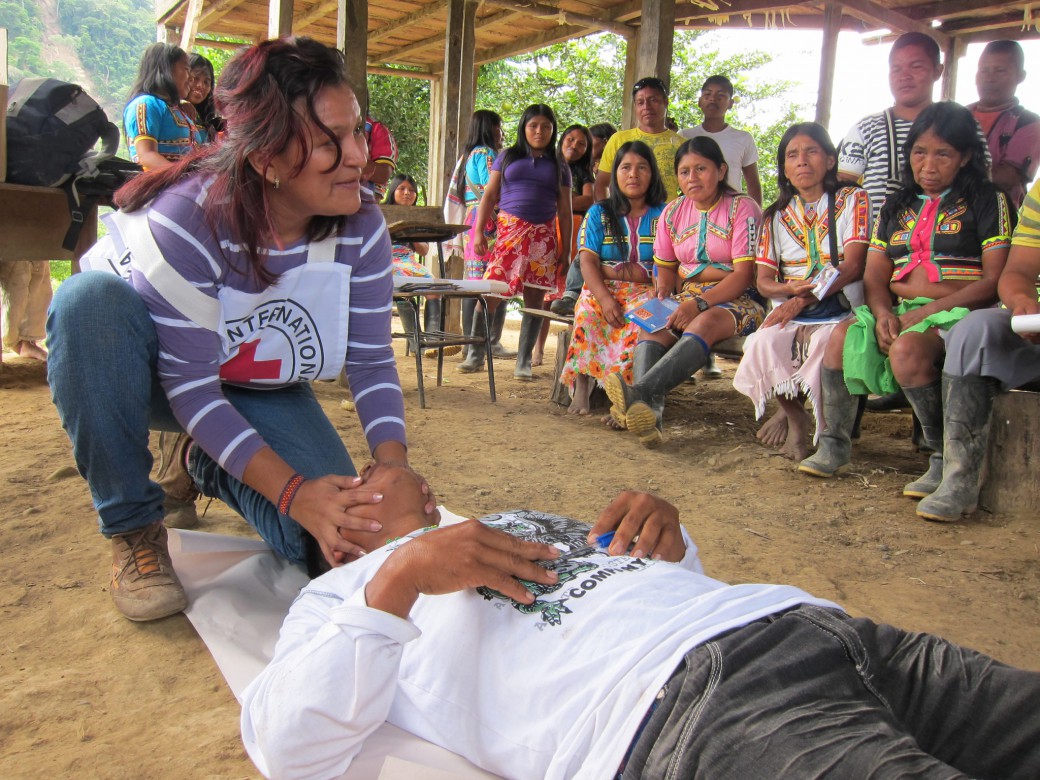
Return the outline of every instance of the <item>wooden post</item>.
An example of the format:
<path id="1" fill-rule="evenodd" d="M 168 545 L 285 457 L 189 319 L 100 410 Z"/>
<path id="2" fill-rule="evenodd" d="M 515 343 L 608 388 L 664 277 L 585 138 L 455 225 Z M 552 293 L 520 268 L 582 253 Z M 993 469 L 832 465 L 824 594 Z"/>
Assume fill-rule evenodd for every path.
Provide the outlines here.
<path id="1" fill-rule="evenodd" d="M 364 0 L 338 0 L 337 13 L 337 40 L 339 48 L 343 52 L 348 76 L 355 89 L 355 94 L 362 112 L 367 112 L 368 104 L 367 71 L 368 19 L 368 3 Z"/>
<path id="2" fill-rule="evenodd" d="M 669 85 L 672 61 L 676 0 L 642 0 L 642 22 L 638 44 L 638 65 L 640 71 L 636 78 L 647 76 L 656 76 Z"/>
<path id="3" fill-rule="evenodd" d="M 1040 482 L 1035 478 L 1040 464 L 1040 442 L 1037 435 L 1040 430 L 1040 393 L 1023 391 L 997 394 L 991 416 L 989 440 L 983 476 L 980 504 L 991 511 L 1005 513 L 1027 513 L 1035 519 L 1040 509 Z"/>
<path id="4" fill-rule="evenodd" d="M 636 81 L 642 77 L 639 73 L 638 55 L 641 32 L 637 33 L 627 44 L 624 78 L 624 93 L 622 99 L 622 107 L 621 129 L 628 129 L 635 126 L 632 93 L 632 89 Z"/>
<path id="5" fill-rule="evenodd" d="M 293 0 L 269 0 L 268 38 L 279 38 L 292 34 L 293 8 Z"/>
<path id="6" fill-rule="evenodd" d="M 427 184 L 428 202 L 433 205 L 442 204 L 447 188 L 443 181 L 443 172 L 444 168 L 442 138 L 445 118 L 443 109 L 444 76 L 430 80 L 430 115 L 428 145 L 429 152 L 428 161 L 428 175 Z"/>
<path id="7" fill-rule="evenodd" d="M 476 0 L 466 0 L 464 10 L 462 33 L 462 54 L 460 63 L 457 142 L 455 157 L 446 158 L 446 182 L 450 179 L 450 175 L 466 137 L 470 120 L 475 106 L 475 21 L 477 6 Z"/>
<path id="8" fill-rule="evenodd" d="M 642 0 L 642 22 L 637 34 L 628 40 L 626 62 L 622 124 L 623 128 L 631 128 L 637 125 L 633 112 L 631 90 L 636 81 L 644 77 L 655 76 L 661 79 L 667 86 L 670 82 L 671 64 L 672 59 L 676 0 Z"/>
<path id="9" fill-rule="evenodd" d="M 182 32 L 180 47 L 185 51 L 190 53 L 193 48 L 198 29 L 200 19 L 202 14 L 203 0 L 189 0 L 186 15 L 185 23 Z"/>
<path id="10" fill-rule="evenodd" d="M 438 169 L 438 196 L 446 192 L 451 173 L 450 167 L 457 157 L 460 119 L 459 114 L 463 77 L 463 49 L 465 45 L 465 37 L 464 33 L 467 1 L 463 0 L 448 0 L 447 6 L 448 10 L 445 40 L 445 64 L 441 108 L 443 119 L 443 134 L 441 138 L 441 163 Z"/>
<path id="11" fill-rule="evenodd" d="M 960 59 L 965 55 L 967 43 L 962 39 L 953 37 L 944 47 L 944 67 L 942 79 L 941 96 L 943 100 L 954 100 Z"/>
<path id="12" fill-rule="evenodd" d="M 836 61 L 837 43 L 842 14 L 841 9 L 833 0 L 828 0 L 824 8 L 823 39 L 815 121 L 825 127 L 829 124 L 832 104 L 835 65 Z"/>

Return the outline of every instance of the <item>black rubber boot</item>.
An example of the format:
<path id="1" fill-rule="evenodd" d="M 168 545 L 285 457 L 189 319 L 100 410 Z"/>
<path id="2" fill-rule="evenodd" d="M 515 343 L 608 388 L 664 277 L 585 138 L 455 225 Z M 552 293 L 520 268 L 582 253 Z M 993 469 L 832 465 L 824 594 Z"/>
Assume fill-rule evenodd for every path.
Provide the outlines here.
<path id="1" fill-rule="evenodd" d="M 991 378 L 974 376 L 953 376 L 944 374 L 942 379 L 944 411 L 943 464 L 942 482 L 937 489 L 917 504 L 917 515 L 926 519 L 947 522 L 957 521 L 962 514 L 974 511 L 977 507 L 982 466 L 988 444 L 989 424 L 997 382 Z"/>
<path id="2" fill-rule="evenodd" d="M 418 350 L 415 338 L 416 328 L 415 312 L 410 304 L 404 301 L 399 301 L 396 305 L 403 330 L 408 336 L 407 342 L 409 350 L 414 351 Z"/>
<path id="3" fill-rule="evenodd" d="M 922 436 L 925 444 L 931 451 L 928 470 L 923 476 L 904 486 L 903 495 L 916 498 L 923 498 L 934 492 L 942 482 L 943 468 L 943 426 L 942 387 L 940 379 L 927 385 L 914 388 L 904 387 L 903 391 L 921 425 Z"/>
<path id="4" fill-rule="evenodd" d="M 708 354 L 700 339 L 684 336 L 659 359 L 630 387 L 623 382 L 620 374 L 610 374 L 605 381 L 605 389 L 612 403 L 624 409 L 627 428 L 639 437 L 644 446 L 653 447 L 663 442 L 663 431 L 662 420 L 664 399 L 668 392 L 686 381 L 688 377 L 706 364 Z M 653 351 L 646 351 L 646 359 L 652 359 Z"/>
<path id="5" fill-rule="evenodd" d="M 486 357 L 486 348 L 484 343 L 469 345 L 467 356 L 455 369 L 462 373 L 475 373 L 484 369 Z M 474 311 L 471 328 L 469 335 L 482 338 L 485 334 L 485 326 L 486 318 L 483 310 Z"/>
<path id="6" fill-rule="evenodd" d="M 507 315 L 507 304 L 504 300 L 494 314 L 491 324 L 491 348 L 492 356 L 496 358 L 509 359 L 517 357 L 517 352 L 505 348 L 501 343 L 504 326 Z"/>
<path id="7" fill-rule="evenodd" d="M 424 317 L 424 330 L 429 331 L 437 331 L 441 330 L 441 325 L 440 321 L 441 313 L 441 301 L 438 299 L 428 299 L 425 304 Z"/>
<path id="8" fill-rule="evenodd" d="M 467 335 L 472 333 L 473 318 L 477 303 L 476 299 L 467 298 L 462 300 L 461 308 L 462 328 L 462 332 Z M 469 351 L 469 346 L 467 345 L 462 347 L 462 356 L 464 360 L 468 357 Z"/>
<path id="9" fill-rule="evenodd" d="M 858 401 L 847 389 L 842 371 L 824 367 L 821 371 L 822 383 L 822 403 L 825 422 L 825 426 L 821 434 L 817 451 L 799 464 L 799 470 L 810 475 L 825 478 L 831 477 L 841 468 L 849 463 L 851 458 L 851 430 L 854 424 Z"/>
<path id="10" fill-rule="evenodd" d="M 520 330 L 516 366 L 514 370 L 514 378 L 524 381 L 533 380 L 532 365 L 532 355 L 537 342 L 541 326 L 541 320 L 524 314 Z"/>

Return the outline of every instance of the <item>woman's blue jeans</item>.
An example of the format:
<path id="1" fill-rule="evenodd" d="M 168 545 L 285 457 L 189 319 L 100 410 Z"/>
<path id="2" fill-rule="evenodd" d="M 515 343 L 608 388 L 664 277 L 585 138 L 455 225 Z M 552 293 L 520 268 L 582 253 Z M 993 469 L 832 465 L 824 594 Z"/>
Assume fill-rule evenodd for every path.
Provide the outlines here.
<path id="1" fill-rule="evenodd" d="M 1040 696 L 1040 674 L 1010 667 L 929 634 L 910 633 L 819 607 L 803 606 L 736 629 L 692 650 L 667 683 L 661 700 L 634 746 L 623 778 L 706 778 L 754 780 L 785 778 L 914 778 L 944 780 L 965 777 L 1015 779 L 1037 778 L 1040 767 L 1040 721 L 1035 713 Z"/>
<path id="2" fill-rule="evenodd" d="M 72 445 L 77 467 L 88 483 L 105 537 L 139 529 L 162 518 L 164 493 L 149 477 L 153 462 L 149 447 L 149 430 L 181 431 L 157 377 L 158 339 L 149 312 L 134 288 L 116 276 L 90 271 L 70 277 L 56 292 L 48 316 L 48 377 L 54 402 Z M 343 444 L 308 385 L 300 384 L 281 389 L 255 390 L 225 386 L 224 395 L 288 464 L 305 477 L 357 474 Z M 264 497 L 224 471 L 200 448 L 194 447 L 188 469 L 203 495 L 218 498 L 245 518 L 274 550 L 292 561 L 303 562 L 306 558 L 309 534 Z"/>

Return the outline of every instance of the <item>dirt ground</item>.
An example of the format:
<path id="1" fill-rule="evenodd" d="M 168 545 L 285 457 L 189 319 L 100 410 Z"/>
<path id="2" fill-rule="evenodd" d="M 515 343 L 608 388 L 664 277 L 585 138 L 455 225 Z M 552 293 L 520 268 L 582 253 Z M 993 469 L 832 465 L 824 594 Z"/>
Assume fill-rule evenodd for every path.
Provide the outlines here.
<path id="1" fill-rule="evenodd" d="M 911 450 L 909 416 L 867 414 L 850 473 L 834 480 L 817 480 L 798 474 L 791 463 L 756 443 L 752 406 L 729 383 L 736 364 L 722 360 L 725 378 L 685 385 L 670 397 L 665 419 L 669 440 L 659 450 L 647 451 L 628 433 L 607 431 L 597 419 L 571 416 L 548 401 L 554 338 L 550 338 L 546 363 L 530 384 L 512 379 L 512 361 L 497 361 L 498 403 L 489 403 L 486 373 L 464 376 L 453 371 L 458 358 L 447 358 L 445 385 L 435 387 L 435 361 L 426 361 L 428 410 L 419 409 L 413 362 L 398 343 L 413 465 L 427 476 L 443 504 L 462 515 L 525 507 L 552 510 L 590 521 L 621 486 L 655 491 L 678 505 L 710 575 L 724 580 L 790 583 L 843 604 L 851 613 L 945 636 L 1014 664 L 1040 671 L 1040 525 L 1036 517 L 981 514 L 956 525 L 919 522 L 900 487 L 923 471 L 927 458 Z M 107 596 L 109 547 L 98 534 L 86 485 L 73 471 L 69 443 L 59 425 L 40 364 L 7 355 L 0 373 L 2 416 L 0 459 L 0 556 L 0 612 L 4 625 L 0 647 L 0 778 L 258 778 L 239 743 L 237 704 L 200 639 L 182 615 L 149 624 L 133 624 L 118 615 Z M 318 384 L 317 394 L 359 463 L 366 452 L 357 417 L 339 407 L 345 392 L 335 384 Z M 219 533 L 250 533 L 243 522 L 214 502 L 201 527 Z"/>

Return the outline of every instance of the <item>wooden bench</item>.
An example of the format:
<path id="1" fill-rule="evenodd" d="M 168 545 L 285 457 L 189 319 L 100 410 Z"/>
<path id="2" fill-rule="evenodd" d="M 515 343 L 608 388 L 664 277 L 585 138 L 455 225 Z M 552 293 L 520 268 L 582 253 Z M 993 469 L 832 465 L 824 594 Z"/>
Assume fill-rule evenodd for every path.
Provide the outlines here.
<path id="1" fill-rule="evenodd" d="M 1040 392 L 1028 390 L 1014 390 L 996 395 L 991 416 L 989 440 L 983 474 L 980 504 L 989 511 L 1007 513 L 1030 513 L 1035 518 L 1040 511 L 1040 481 L 1036 480 L 1040 464 Z"/>
<path id="2" fill-rule="evenodd" d="M 0 261 L 46 260 L 71 260 L 75 261 L 97 241 L 97 207 L 92 208 L 88 213 L 75 249 L 71 252 L 62 248 L 62 242 L 72 221 L 65 193 L 61 189 L 4 183 L 0 183 Z"/>

